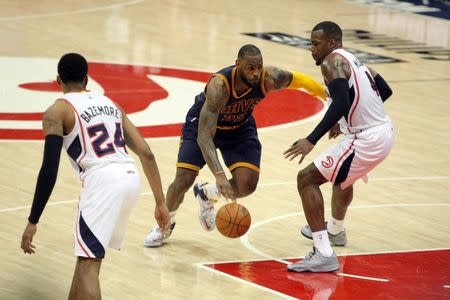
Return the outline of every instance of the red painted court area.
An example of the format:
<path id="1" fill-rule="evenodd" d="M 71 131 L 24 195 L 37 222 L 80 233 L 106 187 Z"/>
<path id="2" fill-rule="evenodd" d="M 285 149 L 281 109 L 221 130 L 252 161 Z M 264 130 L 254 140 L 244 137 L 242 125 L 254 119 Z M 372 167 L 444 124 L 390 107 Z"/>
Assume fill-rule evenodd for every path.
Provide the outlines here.
<path id="1" fill-rule="evenodd" d="M 450 299 L 450 250 L 435 250 L 433 251 L 424 251 L 397 253 L 352 255 L 339 257 L 341 267 L 339 271 L 334 273 L 296 273 L 286 271 L 286 264 L 272 260 L 260 261 L 226 263 L 206 264 L 205 266 L 241 279 L 298 299 L 446 299 Z M 368 279 L 349 277 L 351 275 L 369 277 L 373 280 Z M 296 260 L 286 260 L 292 262 Z"/>

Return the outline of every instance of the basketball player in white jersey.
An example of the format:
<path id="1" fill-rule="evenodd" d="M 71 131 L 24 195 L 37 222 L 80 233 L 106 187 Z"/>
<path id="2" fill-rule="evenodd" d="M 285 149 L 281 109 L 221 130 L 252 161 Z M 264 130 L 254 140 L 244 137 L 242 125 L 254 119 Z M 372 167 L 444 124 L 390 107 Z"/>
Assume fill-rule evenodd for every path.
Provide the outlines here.
<path id="1" fill-rule="evenodd" d="M 72 284 L 68 299 L 101 299 L 100 287 L 98 277 L 102 260 L 105 255 L 105 248 L 121 248 L 129 217 L 137 201 L 140 190 L 139 173 L 132 158 L 128 155 L 126 145 L 138 155 L 156 200 L 155 217 L 162 228 L 167 228 L 169 217 L 162 189 L 160 176 L 155 159 L 149 147 L 136 128 L 127 117 L 123 110 L 107 97 L 97 92 L 86 90 L 88 65 L 83 56 L 73 53 L 67 53 L 59 60 L 57 81 L 65 95 L 48 108 L 43 117 L 43 128 L 45 135 L 45 145 L 43 162 L 38 178 L 30 215 L 22 239 L 21 247 L 25 253 L 31 254 L 35 252 L 32 240 L 37 228 L 37 224 L 52 191 L 56 181 L 62 145 L 65 148 L 72 164 L 84 185 L 79 198 L 78 211 L 74 236 L 74 250 L 77 260 Z"/>
<path id="2" fill-rule="evenodd" d="M 302 261 L 288 265 L 288 271 L 303 272 L 331 272 L 339 269 L 339 263 L 335 253 L 331 247 L 330 241 L 337 246 L 343 246 L 348 242 L 343 224 L 347 208 L 353 199 L 353 183 L 361 178 L 367 180 L 366 175 L 387 157 L 391 150 L 394 140 L 394 134 L 391 122 L 382 103 L 392 95 L 392 90 L 380 75 L 360 62 L 354 55 L 342 48 L 342 31 L 338 25 L 332 22 L 327 21 L 317 24 L 313 29 L 311 35 L 311 51 L 316 65 L 320 65 L 327 91 L 327 99 L 330 105 L 324 117 L 310 135 L 295 142 L 284 154 L 291 160 L 301 154 L 300 163 L 322 137 L 329 131 L 329 138 L 334 138 L 343 132 L 343 138 L 336 144 L 320 155 L 308 166 L 299 172 L 297 178 L 297 185 L 306 218 L 309 226 L 302 226 L 301 233 L 306 237 L 314 240 L 314 249 Z M 332 218 L 327 224 L 324 220 L 324 206 L 323 199 L 319 186 L 328 181 L 333 184 L 332 201 Z"/>

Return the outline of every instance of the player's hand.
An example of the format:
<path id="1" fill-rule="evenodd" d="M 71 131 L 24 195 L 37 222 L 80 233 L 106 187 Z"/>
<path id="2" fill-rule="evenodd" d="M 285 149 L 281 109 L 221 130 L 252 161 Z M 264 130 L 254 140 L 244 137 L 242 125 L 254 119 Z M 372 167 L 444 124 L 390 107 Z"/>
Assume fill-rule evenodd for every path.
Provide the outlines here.
<path id="1" fill-rule="evenodd" d="M 35 253 L 35 247 L 32 243 L 33 237 L 35 234 L 37 230 L 37 225 L 29 222 L 28 223 L 23 233 L 22 238 L 21 244 L 21 248 L 24 252 L 26 255 L 26 253 L 31 254 Z"/>
<path id="2" fill-rule="evenodd" d="M 289 149 L 288 149 L 283 153 L 285 159 L 289 159 L 290 161 L 292 160 L 299 155 L 301 155 L 300 159 L 299 164 L 303 161 L 304 157 L 311 152 L 314 147 L 314 144 L 310 143 L 305 137 L 304 139 L 300 139 L 292 144 Z"/>
<path id="3" fill-rule="evenodd" d="M 154 215 L 158 225 L 160 229 L 164 232 L 170 227 L 170 220 L 169 211 L 166 204 L 164 202 L 163 204 L 157 205 L 156 204 Z"/>
<path id="4" fill-rule="evenodd" d="M 341 132 L 339 123 L 337 123 L 330 129 L 329 134 L 329 139 L 333 139 L 340 135 L 341 133 L 342 135 L 342 130 Z"/>
<path id="5" fill-rule="evenodd" d="M 216 185 L 218 190 L 224 198 L 232 200 L 234 202 L 236 202 L 236 198 L 233 190 L 231 185 L 224 174 L 223 173 L 216 176 Z"/>

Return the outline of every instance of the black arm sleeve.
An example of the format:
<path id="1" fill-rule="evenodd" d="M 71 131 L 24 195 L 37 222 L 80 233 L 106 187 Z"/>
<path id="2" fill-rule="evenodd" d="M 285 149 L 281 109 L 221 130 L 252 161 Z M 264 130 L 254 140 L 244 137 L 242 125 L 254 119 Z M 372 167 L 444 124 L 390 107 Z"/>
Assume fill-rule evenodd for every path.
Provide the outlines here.
<path id="1" fill-rule="evenodd" d="M 334 125 L 338 122 L 341 117 L 348 113 L 349 109 L 350 109 L 348 81 L 343 78 L 337 78 L 332 81 L 328 84 L 328 88 L 330 95 L 333 100 L 325 115 L 321 121 L 316 127 L 311 134 L 307 137 L 308 141 L 315 145 Z"/>
<path id="2" fill-rule="evenodd" d="M 60 160 L 60 155 L 64 137 L 50 134 L 45 137 L 45 142 L 43 162 L 38 177 L 35 192 L 30 214 L 28 219 L 30 223 L 37 224 L 51 194 L 57 178 L 57 174 Z"/>
<path id="3" fill-rule="evenodd" d="M 391 89 L 387 83 L 381 76 L 382 75 L 377 74 L 377 76 L 375 76 L 374 80 L 379 91 L 381 99 L 382 99 L 384 103 L 393 93 L 392 89 Z"/>

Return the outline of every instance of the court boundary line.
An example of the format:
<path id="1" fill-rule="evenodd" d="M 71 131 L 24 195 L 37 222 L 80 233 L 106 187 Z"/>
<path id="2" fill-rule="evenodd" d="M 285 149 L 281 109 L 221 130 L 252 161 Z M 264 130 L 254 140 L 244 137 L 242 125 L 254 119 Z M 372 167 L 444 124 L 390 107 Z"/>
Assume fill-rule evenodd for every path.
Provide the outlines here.
<path id="1" fill-rule="evenodd" d="M 275 261 L 286 264 L 291 264 L 284 259 L 280 259 L 269 254 L 261 250 L 252 244 L 249 240 L 249 236 L 255 229 L 263 226 L 275 221 L 281 220 L 292 217 L 296 216 L 300 216 L 304 215 L 304 211 L 301 212 L 291 213 L 274 217 L 268 218 L 252 224 L 246 234 L 240 238 L 241 244 L 251 252 L 255 254 L 269 259 Z M 348 208 L 357 209 L 371 209 L 375 208 L 398 207 L 404 207 L 443 206 L 450 206 L 450 203 L 415 203 L 411 204 L 405 203 L 400 203 L 396 204 L 385 204 L 369 205 L 351 206 Z M 337 273 L 337 275 L 356 278 L 367 280 L 385 282 L 389 281 L 388 279 L 372 277 L 365 276 L 352 274 L 342 273 Z M 331 211 L 331 207 L 324 210 L 327 211 Z"/>
<path id="2" fill-rule="evenodd" d="M 229 261 L 209 262 L 204 262 L 194 263 L 192 264 L 200 269 L 205 270 L 216 273 L 239 282 L 243 282 L 249 285 L 257 288 L 263 290 L 267 291 L 273 294 L 281 296 L 288 299 L 298 299 L 263 286 L 257 284 L 243 279 L 227 273 L 212 268 L 207 266 L 213 264 L 241 263 L 246 262 L 276 261 L 285 260 L 283 259 L 275 260 L 273 259 L 250 259 L 246 260 L 233 260 Z M 420 252 L 430 252 L 435 251 L 450 250 L 450 248 L 429 248 L 427 249 L 399 250 L 388 251 L 378 252 L 371 252 L 355 253 L 340 255 L 338 256 L 346 256 L 366 255 L 389 254 L 407 253 Z M 391 281 L 387 279 L 370 277 L 343 273 L 335 273 L 335 275 L 340 276 L 376 281 L 381 282 L 387 282 Z M 444 285 L 443 288 L 450 288 L 450 285 Z M 293 258 L 284 258 L 287 259 L 298 259 L 299 257 Z"/>
<path id="3" fill-rule="evenodd" d="M 206 266 L 201 264 L 202 263 L 194 263 L 193 265 L 200 269 L 208 271 L 213 273 L 214 274 L 218 274 L 225 277 L 241 283 L 244 283 L 248 285 L 256 288 L 270 293 L 281 297 L 285 299 L 296 299 L 294 300 L 300 299 L 282 293 L 277 291 L 258 284 L 248 281 L 243 279 L 215 269 Z"/>
<path id="4" fill-rule="evenodd" d="M 38 14 L 26 16 L 1 17 L 0 18 L 0 22 L 9 21 L 15 21 L 33 19 L 52 17 L 57 17 L 61 16 L 81 14 L 107 10 L 112 9 L 119 7 L 128 6 L 138 4 L 143 2 L 146 0 L 131 0 L 133 1 L 121 2 L 114 4 L 102 6 L 99 6 L 91 8 L 82 9 L 71 11 L 65 11 L 56 13 L 52 13 Z"/>
<path id="5" fill-rule="evenodd" d="M 399 181 L 422 180 L 430 180 L 428 181 L 437 180 L 449 180 L 450 176 L 412 176 L 410 177 L 383 177 L 370 179 L 370 181 Z M 291 182 L 275 182 L 259 183 L 257 187 L 264 187 L 288 185 L 293 185 L 298 183 L 293 181 Z M 31 205 L 25 205 L 21 206 L 6 208 L 0 208 L 0 213 L 22 210 L 31 208 Z M 79 201 L 77 197 L 77 199 L 69 200 L 49 201 L 46 205 L 46 207 L 50 206 L 54 206 L 62 204 L 73 203 Z M 409 204 L 405 203 L 411 207 L 416 206 L 427 206 L 426 203 L 411 203 Z M 405 205 L 400 203 L 401 204 L 380 204 L 386 207 L 392 206 Z M 140 195 L 151 195 L 154 193 L 150 192 L 141 192 Z M 446 203 L 428 203 L 429 206 L 437 205 Z M 253 229 L 251 226 L 249 230 L 245 236 L 251 232 L 249 231 Z M 296 212 L 294 213 L 290 213 L 295 215 L 300 212 Z M 166 194 L 167 190 L 162 191 Z"/>
<path id="6" fill-rule="evenodd" d="M 374 255 L 381 254 L 390 254 L 397 253 L 399 254 L 404 253 L 423 252 L 442 251 L 446 251 L 450 250 L 450 248 L 426 248 L 422 249 L 399 250 L 376 251 L 374 252 L 358 252 L 339 255 L 340 256 Z M 219 261 L 212 261 L 200 262 L 197 264 L 214 264 L 231 263 L 252 262 L 269 261 L 273 261 L 273 259 L 267 258 L 256 258 L 254 259 L 233 260 Z M 290 260 L 302 258 L 305 256 L 297 256 L 295 257 L 285 257 L 284 260 Z"/>
<path id="7" fill-rule="evenodd" d="M 240 242 L 251 252 L 265 258 L 266 259 L 252 259 L 246 261 L 265 261 L 270 260 L 279 262 L 285 264 L 291 264 L 284 259 L 291 259 L 291 258 L 280 259 L 272 256 L 260 250 L 251 244 L 248 238 L 249 234 L 257 228 L 275 221 L 295 216 L 301 216 L 305 212 L 296 212 L 265 219 L 252 225 L 247 233 L 240 238 Z M 217 270 L 205 266 L 205 264 L 239 262 L 244 262 L 240 261 L 206 262 L 194 263 L 194 265 L 201 269 L 216 273 L 239 282 L 243 282 L 249 285 L 287 299 L 298 299 L 265 287 Z M 351 206 L 348 208 L 357 209 L 364 209 L 390 207 L 410 207 L 433 206 L 450 206 L 450 203 L 399 203 L 395 204 L 387 204 L 369 205 Z M 449 249 L 436 248 L 423 250 L 416 249 L 412 250 L 400 251 L 373 252 L 360 254 L 356 253 L 340 255 L 338 256 L 367 255 L 389 253 L 400 253 L 424 251 L 448 250 Z M 352 274 L 348 274 L 339 272 L 336 275 L 366 280 L 382 282 L 389 282 L 389 279 L 364 276 Z M 398 177 L 404 180 L 422 180 L 426 179 L 431 180 L 442 179 L 446 179 L 450 178 L 449 176 L 431 176 L 427 177 Z M 72 200 L 49 202 L 47 206 L 55 206 L 60 204 L 73 203 L 79 201 L 78 200 Z M 30 208 L 31 204 L 27 206 L 21 206 L 13 208 L 0 209 L 0 213 Z M 267 183 L 261 183 L 260 186 L 266 186 L 283 185 L 287 182 L 271 182 Z M 396 179 L 392 177 L 387 177 L 383 178 L 378 178 L 378 181 L 391 181 Z M 153 194 L 150 192 L 144 192 L 139 195 Z M 286 184 L 292 184 L 297 182 L 289 182 Z M 330 211 L 331 207 L 325 210 Z M 448 288 L 445 284 L 443 288 Z M 292 259 L 297 259 L 297 257 Z"/>
<path id="8" fill-rule="evenodd" d="M 284 263 L 286 263 L 286 261 L 277 258 L 259 249 L 252 244 L 249 240 L 249 235 L 259 227 L 261 227 L 275 221 L 281 220 L 292 217 L 300 216 L 305 215 L 303 211 L 300 212 L 290 213 L 269 218 L 259 221 L 251 225 L 247 233 L 240 238 L 241 244 L 245 247 L 251 252 L 260 256 L 277 261 Z M 348 210 L 349 209 L 370 209 L 377 208 L 400 207 L 420 207 L 427 206 L 431 207 L 435 206 L 450 206 L 450 203 L 398 203 L 396 204 L 383 204 L 369 205 L 349 206 Z M 327 212 L 331 211 L 331 207 L 324 210 Z"/>

